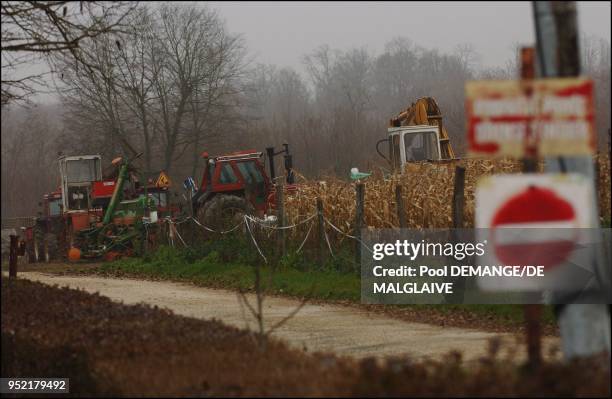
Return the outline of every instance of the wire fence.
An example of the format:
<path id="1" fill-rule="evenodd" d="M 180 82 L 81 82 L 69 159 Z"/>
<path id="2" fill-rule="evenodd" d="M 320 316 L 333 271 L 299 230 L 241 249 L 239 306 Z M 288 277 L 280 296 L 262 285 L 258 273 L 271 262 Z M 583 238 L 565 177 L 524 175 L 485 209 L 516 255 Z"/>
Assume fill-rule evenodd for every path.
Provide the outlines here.
<path id="1" fill-rule="evenodd" d="M 343 231 L 324 216 L 315 211 L 315 212 L 290 225 L 278 225 L 278 218 L 261 218 L 247 214 L 243 215 L 241 220 L 229 229 L 219 230 L 204 224 L 195 218 L 190 216 L 176 221 L 169 217 L 160 220 L 166 227 L 168 243 L 173 247 L 181 246 L 188 249 L 190 246 L 181 233 L 179 227 L 183 227 L 188 223 L 198 228 L 203 232 L 221 236 L 236 232 L 242 227 L 242 233 L 246 234 L 259 255 L 267 265 L 269 261 L 262 246 L 262 241 L 267 240 L 266 244 L 273 244 L 278 238 L 272 233 L 282 231 L 291 231 L 293 234 L 291 238 L 296 238 L 295 242 L 300 244 L 292 251 L 287 251 L 284 255 L 292 253 L 299 254 L 304 250 L 314 228 L 318 227 L 318 231 L 322 232 L 326 250 L 331 257 L 335 257 L 334 249 L 328 234 L 330 230 L 345 238 L 358 242 L 368 251 L 373 252 L 360 238 Z M 318 226 L 319 219 L 323 220 L 323 226 Z M 270 234 L 257 234 L 261 231 L 266 231 Z M 197 246 L 197 239 L 191 244 Z"/>

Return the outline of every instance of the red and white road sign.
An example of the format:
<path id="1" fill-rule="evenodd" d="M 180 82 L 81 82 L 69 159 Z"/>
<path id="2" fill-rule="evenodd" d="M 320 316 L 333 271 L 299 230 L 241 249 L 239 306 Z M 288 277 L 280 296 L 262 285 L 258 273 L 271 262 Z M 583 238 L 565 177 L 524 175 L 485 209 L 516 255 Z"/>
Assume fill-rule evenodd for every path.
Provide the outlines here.
<path id="1" fill-rule="evenodd" d="M 594 125 L 593 84 L 591 80 L 583 78 L 563 78 L 516 81 L 474 81 L 466 83 L 466 110 L 467 126 L 466 130 L 470 153 L 474 155 L 523 157 L 530 156 L 591 155 L 596 149 L 596 138 Z"/>
<path id="2" fill-rule="evenodd" d="M 547 175 L 500 175 L 483 178 L 479 183 L 476 192 L 476 222 L 478 241 L 488 240 L 487 251 L 481 261 L 489 265 L 534 266 L 543 266 L 546 274 L 554 277 L 556 271 L 570 260 L 580 239 L 580 229 L 592 227 L 591 213 L 592 195 L 592 185 L 581 175 L 569 174 Z M 541 289 L 551 284 L 552 278 L 487 278 L 479 282 L 488 289 Z"/>

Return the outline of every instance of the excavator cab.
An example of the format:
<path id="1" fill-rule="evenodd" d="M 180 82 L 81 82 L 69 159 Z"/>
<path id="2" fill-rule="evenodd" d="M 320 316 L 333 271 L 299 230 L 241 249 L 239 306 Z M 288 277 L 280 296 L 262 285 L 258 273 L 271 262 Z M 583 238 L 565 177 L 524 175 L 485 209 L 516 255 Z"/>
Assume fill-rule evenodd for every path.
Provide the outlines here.
<path id="1" fill-rule="evenodd" d="M 389 155 L 389 159 L 394 169 L 399 168 L 409 162 L 415 162 L 433 160 L 440 160 L 441 158 L 439 131 L 437 126 L 411 126 L 407 127 L 396 127 L 388 129 Z"/>
<path id="2" fill-rule="evenodd" d="M 398 115 L 390 120 L 388 130 L 388 137 L 377 142 L 376 149 L 379 154 L 388 161 L 393 169 L 401 171 L 406 163 L 426 161 L 438 161 L 451 160 L 455 158 L 448 134 L 442 123 L 442 117 L 439 107 L 433 98 L 428 97 L 420 99 Z M 388 143 L 389 150 L 387 155 L 383 154 L 379 147 L 384 141 Z"/>

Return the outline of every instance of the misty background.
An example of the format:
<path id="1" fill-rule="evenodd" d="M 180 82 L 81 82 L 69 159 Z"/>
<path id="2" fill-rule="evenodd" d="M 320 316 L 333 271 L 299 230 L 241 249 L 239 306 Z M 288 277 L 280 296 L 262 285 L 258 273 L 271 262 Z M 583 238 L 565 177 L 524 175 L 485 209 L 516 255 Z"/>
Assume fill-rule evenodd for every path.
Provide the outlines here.
<path id="1" fill-rule="evenodd" d="M 35 215 L 42 195 L 58 188 L 57 155 L 101 154 L 105 166 L 116 156 L 129 154 L 129 147 L 145 153 L 140 168 L 153 173 L 163 169 L 170 174 L 175 190 L 181 190 L 182 180 L 189 175 L 200 181 L 203 166 L 200 155 L 204 150 L 213 155 L 244 149 L 262 150 L 289 142 L 296 170 L 310 178 L 331 174 L 346 176 L 352 166 L 369 171 L 381 163 L 374 149 L 376 141 L 386 136 L 387 121 L 420 97 L 431 96 L 439 103 L 455 152 L 464 156 L 464 83 L 472 79 L 516 79 L 518 47 L 535 43 L 530 2 L 384 3 L 142 3 L 129 12 L 122 33 L 100 36 L 81 44 L 85 67 L 63 52 L 44 59 L 33 59 L 13 70 L 11 74 L 41 74 L 34 94 L 23 100 L 2 103 L 2 217 Z M 602 150 L 606 150 L 610 123 L 610 3 L 578 2 L 578 10 L 583 73 L 596 81 L 596 122 Z"/>

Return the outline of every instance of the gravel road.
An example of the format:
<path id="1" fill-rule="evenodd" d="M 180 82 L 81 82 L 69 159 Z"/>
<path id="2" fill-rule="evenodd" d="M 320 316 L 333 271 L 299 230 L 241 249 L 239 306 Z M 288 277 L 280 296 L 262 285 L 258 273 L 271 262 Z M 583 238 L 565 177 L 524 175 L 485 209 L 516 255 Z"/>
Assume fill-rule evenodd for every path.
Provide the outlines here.
<path id="1" fill-rule="evenodd" d="M 409 355 L 416 359 L 437 358 L 453 350 L 461 351 L 465 359 L 472 360 L 486 354 L 489 339 L 497 337 L 504 343 L 501 350 L 501 356 L 513 355 L 515 360 L 523 360 L 525 355 L 524 345 L 516 346 L 519 337 L 512 334 L 500 334 L 469 329 L 445 327 L 409 322 L 369 313 L 355 308 L 336 305 L 306 304 L 298 314 L 274 332 L 275 336 L 285 340 L 295 347 L 311 351 L 328 351 L 360 358 L 372 356 L 379 357 L 397 355 Z M 206 319 L 217 319 L 235 327 L 256 329 L 255 319 L 240 304 L 236 293 L 232 291 L 199 287 L 183 283 L 161 282 L 88 276 L 66 276 L 33 272 L 22 272 L 19 277 L 47 283 L 83 289 L 89 292 L 95 292 L 126 304 L 145 303 L 167 308 L 180 315 Z M 296 300 L 269 296 L 264 303 L 264 320 L 269 327 L 290 313 L 300 303 Z M 544 355 L 549 358 L 550 348 L 559 347 L 559 338 L 547 337 L 544 341 Z M 250 302 L 254 304 L 254 298 L 249 295 Z"/>

